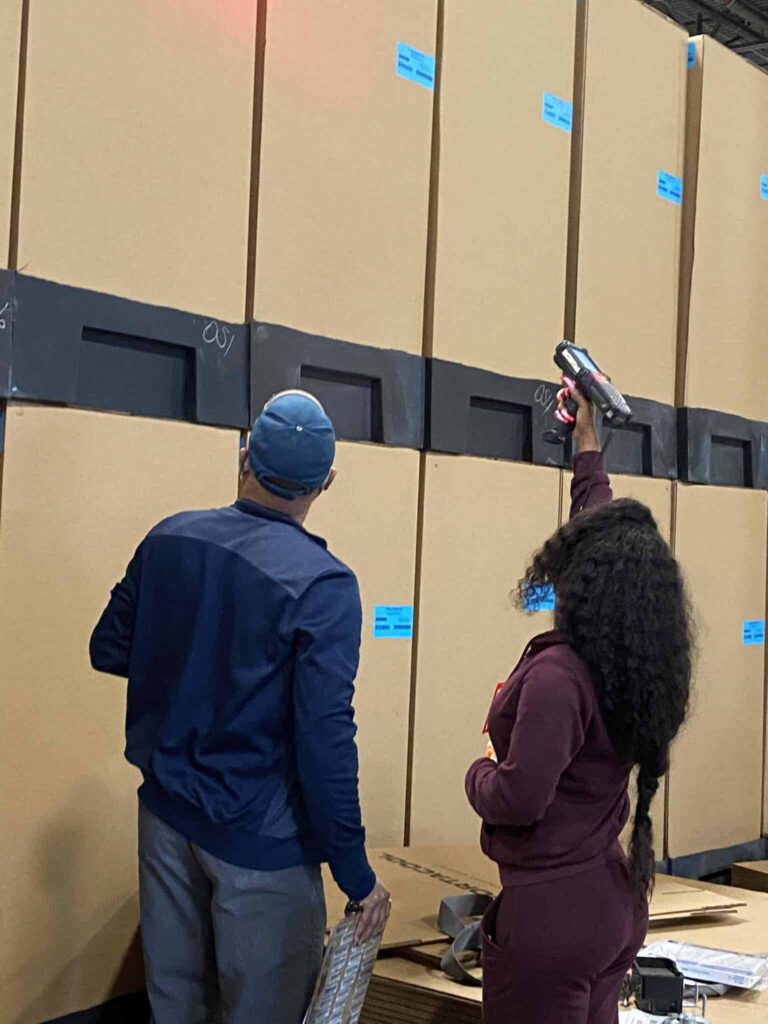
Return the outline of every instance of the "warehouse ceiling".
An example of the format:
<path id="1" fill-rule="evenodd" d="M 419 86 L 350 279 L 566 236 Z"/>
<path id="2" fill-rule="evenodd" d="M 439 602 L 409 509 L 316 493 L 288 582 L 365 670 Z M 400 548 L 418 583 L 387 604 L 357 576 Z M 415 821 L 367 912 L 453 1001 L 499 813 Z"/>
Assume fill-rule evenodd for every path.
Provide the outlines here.
<path id="1" fill-rule="evenodd" d="M 730 48 L 768 72 L 768 0 L 647 0 L 648 4 L 675 20 L 685 27 L 691 35 L 702 34 L 711 35 Z"/>

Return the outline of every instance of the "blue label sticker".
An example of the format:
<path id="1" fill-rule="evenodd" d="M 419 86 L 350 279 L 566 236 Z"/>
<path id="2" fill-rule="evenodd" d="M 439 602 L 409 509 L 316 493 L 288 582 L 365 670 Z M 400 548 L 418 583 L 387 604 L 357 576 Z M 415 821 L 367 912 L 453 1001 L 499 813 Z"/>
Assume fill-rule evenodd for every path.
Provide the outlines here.
<path id="1" fill-rule="evenodd" d="M 765 619 L 748 620 L 743 623 L 743 635 L 742 633 L 743 644 L 748 646 L 757 645 L 763 645 L 765 642 Z"/>
<path id="2" fill-rule="evenodd" d="M 401 638 L 410 639 L 413 635 L 413 605 L 406 606 L 375 606 L 374 611 L 373 637 L 377 639 L 392 638 Z"/>
<path id="3" fill-rule="evenodd" d="M 683 195 L 683 179 L 664 171 L 659 170 L 657 178 L 657 195 L 662 198 L 678 205 L 682 205 Z"/>
<path id="4" fill-rule="evenodd" d="M 568 133 L 572 132 L 573 112 L 573 103 L 546 92 L 543 94 L 542 113 L 542 120 Z"/>
<path id="5" fill-rule="evenodd" d="M 760 180 L 760 196 L 762 200 L 768 201 L 768 174 L 762 174 Z"/>
<path id="6" fill-rule="evenodd" d="M 687 52 L 687 63 L 689 69 L 696 66 L 697 55 L 695 42 L 689 40 Z"/>
<path id="7" fill-rule="evenodd" d="M 420 51 L 401 42 L 397 42 L 397 51 L 396 71 L 399 76 L 416 83 L 430 90 L 434 90 L 436 66 L 435 57 Z"/>
<path id="8" fill-rule="evenodd" d="M 555 611 L 555 592 L 552 584 L 551 584 L 530 587 L 525 596 L 524 607 L 527 612 Z"/>

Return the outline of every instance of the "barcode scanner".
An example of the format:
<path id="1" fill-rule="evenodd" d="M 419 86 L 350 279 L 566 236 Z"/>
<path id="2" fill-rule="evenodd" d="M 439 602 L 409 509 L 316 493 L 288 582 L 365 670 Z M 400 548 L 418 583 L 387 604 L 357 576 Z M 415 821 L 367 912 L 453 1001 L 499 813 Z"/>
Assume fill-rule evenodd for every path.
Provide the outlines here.
<path id="1" fill-rule="evenodd" d="M 633 418 L 631 408 L 624 397 L 613 384 L 608 376 L 598 367 L 586 348 L 581 348 L 566 340 L 558 344 L 554 358 L 555 363 L 565 376 L 571 379 L 600 412 L 606 425 L 612 427 L 623 427 Z M 563 400 L 563 410 L 558 409 L 555 413 L 555 423 L 553 427 L 545 431 L 543 437 L 547 443 L 563 445 L 573 431 L 579 406 L 569 393 Z"/>

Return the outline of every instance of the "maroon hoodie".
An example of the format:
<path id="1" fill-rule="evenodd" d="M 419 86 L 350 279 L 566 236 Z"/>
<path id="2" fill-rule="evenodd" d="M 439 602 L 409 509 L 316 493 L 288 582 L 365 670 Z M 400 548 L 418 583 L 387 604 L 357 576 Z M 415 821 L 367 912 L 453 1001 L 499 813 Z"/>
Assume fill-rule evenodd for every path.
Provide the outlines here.
<path id="1" fill-rule="evenodd" d="M 499 764 L 485 757 L 471 766 L 465 785 L 470 803 L 483 820 L 482 849 L 499 866 L 503 885 L 533 884 L 575 874 L 624 855 L 617 841 L 629 815 L 628 781 L 632 766 L 616 755 L 601 715 L 589 669 L 558 632 L 552 632 L 533 638 L 503 689 L 496 695 L 489 717 L 489 733 Z M 571 516 L 586 507 L 610 501 L 613 495 L 599 453 L 585 453 L 575 456 Z"/>

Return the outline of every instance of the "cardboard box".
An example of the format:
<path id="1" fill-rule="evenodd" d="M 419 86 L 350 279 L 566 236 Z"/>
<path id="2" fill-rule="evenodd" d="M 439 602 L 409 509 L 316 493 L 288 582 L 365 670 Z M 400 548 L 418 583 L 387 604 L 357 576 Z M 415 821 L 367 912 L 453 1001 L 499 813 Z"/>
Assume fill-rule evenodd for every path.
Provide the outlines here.
<path id="1" fill-rule="evenodd" d="M 687 576 L 697 628 L 698 648 L 690 717 L 674 747 L 669 785 L 668 856 L 675 857 L 722 849 L 756 840 L 761 834 L 763 771 L 764 645 L 755 641 L 750 622 L 764 619 L 766 602 L 766 537 L 768 522 L 768 493 L 677 485 L 675 548 Z"/>
<path id="2" fill-rule="evenodd" d="M 755 420 L 766 420 L 765 382 L 768 377 L 768 347 L 765 332 L 768 312 L 768 178 L 768 79 L 760 70 L 709 37 L 697 38 L 694 48 L 695 65 L 689 71 L 689 83 L 679 337 L 678 404 L 720 410 Z"/>
<path id="3" fill-rule="evenodd" d="M 768 860 L 755 862 L 735 864 L 732 869 L 732 883 L 740 888 L 768 893 Z"/>
<path id="4" fill-rule="evenodd" d="M 378 846 L 402 843 L 405 825 L 412 644 L 407 628 L 401 638 L 374 637 L 375 610 L 379 605 L 406 609 L 413 614 L 419 473 L 418 452 L 377 446 L 342 443 L 337 446 L 337 478 L 329 492 L 315 504 L 306 526 L 326 539 L 332 552 L 346 562 L 358 575 L 364 614 L 361 660 L 356 687 L 356 707 L 359 729 L 361 797 L 369 844 Z"/>
<path id="5" fill-rule="evenodd" d="M 254 282 L 254 318 L 344 340 L 419 353 L 421 349 L 428 216 L 437 0 L 382 0 L 355 7 L 344 0 L 284 0 L 267 6 L 266 43 Z"/>
<path id="6" fill-rule="evenodd" d="M 670 540 L 672 525 L 672 495 L 673 487 L 672 482 L 654 479 L 613 475 L 611 481 L 615 498 L 633 498 L 645 504 L 650 508 L 665 539 Z M 653 803 L 651 816 L 653 821 L 655 854 L 658 861 L 666 856 L 666 778 L 661 780 L 659 789 Z M 630 788 L 631 808 L 630 817 L 622 835 L 622 842 L 628 849 L 632 828 L 632 821 L 636 800 L 635 773 L 633 772 Z M 568 474 L 564 479 L 568 484 Z M 563 507 L 567 509 L 566 500 Z"/>
<path id="7" fill-rule="evenodd" d="M 6 0 L 0 10 L 0 35 L 4 41 L 3 59 L 0 65 L 0 268 L 7 268 L 11 233 L 11 212 L 15 151 L 22 17 L 22 0 Z"/>
<path id="8" fill-rule="evenodd" d="M 18 263 L 29 275 L 241 323 L 245 314 L 248 214 L 251 168 L 256 0 L 230 4 L 198 4 L 185 0 L 155 0 L 151 3 L 124 3 L 119 0 L 74 0 L 70 4 L 30 4 Z"/>
<path id="9" fill-rule="evenodd" d="M 575 159 L 566 335 L 589 347 L 625 393 L 672 404 L 674 399 L 682 186 L 685 121 L 687 34 L 680 26 L 634 0 L 589 0 L 579 7 L 579 32 L 577 50 Z"/>
<path id="10" fill-rule="evenodd" d="M 563 332 L 571 137 L 569 124 L 572 93 L 576 6 L 567 0 L 548 0 L 524 5 L 495 0 L 479 6 L 471 0 L 453 0 L 445 6 L 439 112 L 439 138 L 434 283 L 434 324 L 427 338 L 427 354 L 519 377 L 548 378 L 553 374 L 552 353 Z"/>
<path id="11" fill-rule="evenodd" d="M 146 531 L 164 517 L 181 509 L 226 504 L 235 497 L 238 433 L 178 423 L 48 407 L 12 405 L 7 409 L 0 533 L 0 689 L 4 711 L 0 728 L 0 771 L 6 782 L 0 825 L 2 836 L 0 897 L 8 937 L 0 956 L 1 1024 L 49 1020 L 96 1005 L 131 988 L 123 967 L 130 962 L 138 917 L 136 849 L 137 774 L 124 760 L 125 683 L 93 674 L 88 662 L 88 639 L 109 594 Z"/>
<path id="12" fill-rule="evenodd" d="M 410 841 L 420 845 L 478 842 L 480 822 L 465 797 L 464 779 L 471 762 L 484 754 L 487 741 L 482 729 L 498 682 L 507 679 L 531 637 L 552 627 L 552 615 L 545 611 L 530 616 L 515 609 L 512 594 L 531 557 L 557 527 L 561 476 L 551 469 L 475 458 L 426 455 L 419 602 L 419 641 L 416 673 Z"/>

